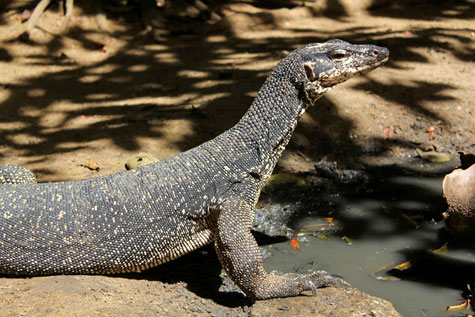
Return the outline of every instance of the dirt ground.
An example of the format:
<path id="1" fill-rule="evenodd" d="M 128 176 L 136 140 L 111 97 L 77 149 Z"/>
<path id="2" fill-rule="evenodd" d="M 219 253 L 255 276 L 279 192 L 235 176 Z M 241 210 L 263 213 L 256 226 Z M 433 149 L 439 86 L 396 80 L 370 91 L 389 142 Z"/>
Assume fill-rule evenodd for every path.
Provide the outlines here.
<path id="1" fill-rule="evenodd" d="M 45 12 L 28 38 L 23 34 L 26 24 L 21 22 L 26 9 L 33 9 L 34 1 L 22 1 L 5 4 L 0 19 L 0 165 L 13 163 L 30 168 L 41 182 L 78 179 L 122 171 L 127 157 L 141 151 L 150 153 L 161 159 L 194 147 L 228 129 L 244 114 L 272 67 L 293 49 L 307 43 L 337 38 L 356 43 L 373 43 L 391 49 L 390 61 L 381 69 L 337 87 L 321 99 L 302 119 L 278 167 L 284 170 L 307 170 L 320 160 L 337 161 L 340 166 L 367 167 L 417 160 L 416 149 L 454 155 L 458 149 L 475 153 L 475 66 L 475 1 L 372 1 L 361 1 L 358 6 L 350 0 L 309 2 L 289 8 L 261 7 L 258 1 L 233 2 L 210 8 L 221 19 L 215 23 L 204 17 L 162 17 L 159 12 L 148 12 L 140 18 L 136 8 L 102 7 L 98 1 L 83 1 L 75 6 L 74 16 L 66 33 L 60 34 L 63 17 L 54 2 Z M 92 171 L 84 166 L 90 160 L 100 165 L 100 171 Z M 146 19 L 155 19 L 154 28 L 143 26 Z"/>

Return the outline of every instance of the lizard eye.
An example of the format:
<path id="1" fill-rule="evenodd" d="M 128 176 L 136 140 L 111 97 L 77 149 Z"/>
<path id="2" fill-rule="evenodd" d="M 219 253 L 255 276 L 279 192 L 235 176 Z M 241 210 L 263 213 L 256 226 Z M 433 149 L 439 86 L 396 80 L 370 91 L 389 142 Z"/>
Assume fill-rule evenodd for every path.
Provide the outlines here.
<path id="1" fill-rule="evenodd" d="M 335 49 L 337 50 L 333 50 L 330 54 L 330 56 L 333 60 L 340 61 L 346 58 L 347 56 L 347 51 L 346 51 L 342 49 Z"/>

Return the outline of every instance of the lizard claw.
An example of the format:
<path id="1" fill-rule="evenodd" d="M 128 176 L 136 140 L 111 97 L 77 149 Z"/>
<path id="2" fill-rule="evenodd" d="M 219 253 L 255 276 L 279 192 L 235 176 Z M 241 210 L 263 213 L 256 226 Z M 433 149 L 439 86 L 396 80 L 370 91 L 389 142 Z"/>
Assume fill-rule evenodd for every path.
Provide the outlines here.
<path id="1" fill-rule="evenodd" d="M 338 286 L 340 283 L 333 277 L 328 273 L 325 271 L 317 271 L 313 273 L 305 276 L 305 277 L 311 285 L 310 286 L 313 291 L 314 286 L 315 287 L 317 288 L 331 285 Z"/>
<path id="2" fill-rule="evenodd" d="M 266 276 L 267 282 L 260 284 L 264 286 L 258 293 L 253 297 L 259 299 L 264 299 L 278 297 L 283 297 L 300 295 L 305 291 L 312 291 L 313 296 L 317 296 L 317 288 L 333 285 L 338 285 L 338 281 L 325 271 L 318 271 L 308 274 L 289 273 L 283 274 L 277 271 L 273 271 Z M 274 287 L 269 287 L 271 285 Z"/>
<path id="3" fill-rule="evenodd" d="M 310 285 L 312 291 L 312 295 L 315 296 L 317 295 L 317 288 L 313 282 L 311 281 L 309 281 L 309 285 Z"/>

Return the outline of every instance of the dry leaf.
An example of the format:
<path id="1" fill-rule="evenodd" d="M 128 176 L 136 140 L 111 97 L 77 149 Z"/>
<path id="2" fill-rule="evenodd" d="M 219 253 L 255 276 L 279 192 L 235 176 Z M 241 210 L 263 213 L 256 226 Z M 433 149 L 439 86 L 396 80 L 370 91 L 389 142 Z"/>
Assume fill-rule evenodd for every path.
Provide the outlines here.
<path id="1" fill-rule="evenodd" d="M 386 276 L 388 277 L 384 277 L 378 278 L 378 280 L 387 281 L 399 281 L 402 279 L 392 276 Z"/>
<path id="2" fill-rule="evenodd" d="M 423 152 L 419 149 L 416 149 L 417 154 L 422 158 L 427 161 L 429 161 L 435 163 L 441 163 L 445 162 L 450 161 L 451 157 L 450 155 L 444 153 L 434 152 L 436 151 Z"/>
<path id="3" fill-rule="evenodd" d="M 429 133 L 431 139 L 432 138 L 434 137 L 435 128 L 432 126 L 426 130 L 426 131 L 424 132 Z"/>
<path id="4" fill-rule="evenodd" d="M 328 240 L 330 239 L 327 235 L 323 234 L 318 234 L 317 237 L 322 240 Z"/>
<path id="5" fill-rule="evenodd" d="M 398 269 L 396 270 L 403 271 L 409 269 L 412 265 L 413 264 L 409 261 L 405 261 L 407 262 L 404 262 L 394 267 L 393 269 Z"/>
<path id="6" fill-rule="evenodd" d="M 470 301 L 468 300 L 460 304 L 461 305 L 448 306 L 444 308 L 441 309 L 444 311 L 455 311 L 463 309 L 468 309 L 470 306 Z"/>
<path id="7" fill-rule="evenodd" d="M 395 130 L 394 127 L 389 127 L 385 129 L 384 134 L 384 139 L 393 138 L 395 134 Z"/>
<path id="8" fill-rule="evenodd" d="M 82 166 L 87 168 L 91 170 L 99 171 L 100 167 L 98 163 L 94 161 L 90 160 L 89 159 L 86 163 L 81 165 Z"/>
<path id="9" fill-rule="evenodd" d="M 348 244 L 352 244 L 352 240 L 348 237 L 346 236 L 342 236 L 341 239 L 346 241 Z"/>
<path id="10" fill-rule="evenodd" d="M 381 266 L 377 268 L 374 272 L 370 273 L 371 276 L 373 276 L 380 272 L 385 270 L 394 265 L 394 262 L 392 262 Z"/>
<path id="11" fill-rule="evenodd" d="M 290 243 L 290 244 L 293 248 L 295 251 L 299 251 L 299 243 L 297 239 L 293 238 L 291 238 Z"/>
<path id="12" fill-rule="evenodd" d="M 442 255 L 446 254 L 448 249 L 447 247 L 447 243 L 446 243 L 440 247 L 436 249 L 429 249 L 430 252 L 434 254 Z"/>
<path id="13" fill-rule="evenodd" d="M 331 224 L 322 223 L 324 224 L 316 224 L 306 225 L 300 228 L 302 229 L 306 229 L 316 227 L 321 227 L 328 226 Z"/>
<path id="14" fill-rule="evenodd" d="M 420 229 L 420 225 L 409 216 L 406 214 L 402 212 L 399 214 L 402 219 L 412 227 L 415 229 Z"/>
<path id="15" fill-rule="evenodd" d="M 31 16 L 32 15 L 32 11 L 28 10 L 24 10 L 21 15 L 20 15 L 18 19 L 22 23 L 26 22 Z"/>

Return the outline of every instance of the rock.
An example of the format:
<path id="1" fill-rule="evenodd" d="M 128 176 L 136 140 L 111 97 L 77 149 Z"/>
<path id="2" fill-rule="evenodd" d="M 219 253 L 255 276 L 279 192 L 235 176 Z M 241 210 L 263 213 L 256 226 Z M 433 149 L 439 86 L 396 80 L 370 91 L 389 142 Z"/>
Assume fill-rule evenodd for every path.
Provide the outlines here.
<path id="1" fill-rule="evenodd" d="M 264 301 L 258 301 L 252 306 L 251 315 L 256 316 L 338 316 L 352 317 L 371 316 L 375 317 L 380 316 L 382 317 L 401 316 L 395 309 L 391 303 L 385 300 L 371 296 L 356 289 L 352 288 L 328 287 L 329 288 L 319 289 L 316 297 L 310 296 L 302 296 L 296 297 L 275 299 Z"/>
<path id="2" fill-rule="evenodd" d="M 205 315 L 228 316 L 272 316 L 277 315 L 296 316 L 400 316 L 391 304 L 385 300 L 374 297 L 352 288 L 331 287 L 319 289 L 317 296 L 305 296 L 259 301 L 248 307 L 241 301 L 230 303 L 228 293 L 218 293 L 219 298 L 201 297 L 189 290 L 187 285 L 182 282 L 168 284 L 159 281 L 132 277 L 88 276 L 76 275 L 78 276 L 54 276 L 27 278 L 0 278 L 0 305 L 3 316 L 41 315 L 80 316 L 129 316 L 133 315 L 146 316 L 184 316 L 188 315 L 199 316 Z M 227 304 L 219 304 L 227 297 Z"/>
<path id="3" fill-rule="evenodd" d="M 155 162 L 160 161 L 152 155 L 148 153 L 144 152 L 140 152 L 140 153 L 130 156 L 127 160 L 125 167 L 128 170 L 134 169 L 140 166 L 146 165 Z"/>
<path id="4" fill-rule="evenodd" d="M 209 315 L 208 311 L 215 315 L 224 315 L 229 314 L 237 316 L 244 315 L 240 307 L 230 308 L 217 304 L 211 300 L 202 298 L 187 290 L 184 283 L 177 283 L 169 284 L 141 279 L 101 276 L 58 276 L 36 277 L 30 279 L 16 278 L 0 278 L 0 306 L 3 316 L 42 316 L 46 315 L 65 316 L 170 316 Z"/>
<path id="5" fill-rule="evenodd" d="M 315 164 L 315 170 L 318 176 L 333 179 L 339 183 L 344 184 L 356 184 L 363 185 L 369 182 L 369 178 L 367 174 L 361 171 L 356 170 L 344 169 L 339 169 L 336 162 L 321 161 Z"/>
<path id="6" fill-rule="evenodd" d="M 255 216 L 253 226 L 253 230 L 260 232 L 272 237 L 276 237 L 283 236 L 290 237 L 292 230 L 288 227 L 288 223 L 292 216 L 296 213 L 296 207 L 290 204 L 282 204 L 276 203 L 255 210 Z"/>
<path id="7" fill-rule="evenodd" d="M 459 168 L 447 175 L 445 177 L 442 184 L 443 189 L 443 193 L 448 205 L 447 211 L 443 213 L 446 229 L 453 234 L 471 236 L 475 236 L 475 164 L 465 169 Z"/>

